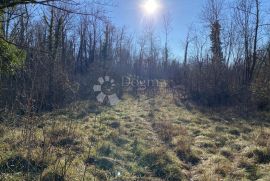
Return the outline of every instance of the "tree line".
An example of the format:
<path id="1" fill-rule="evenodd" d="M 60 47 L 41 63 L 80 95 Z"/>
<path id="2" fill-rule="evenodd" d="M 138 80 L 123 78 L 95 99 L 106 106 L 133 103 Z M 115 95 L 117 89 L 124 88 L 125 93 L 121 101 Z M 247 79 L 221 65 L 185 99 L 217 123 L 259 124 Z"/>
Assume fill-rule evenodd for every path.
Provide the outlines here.
<path id="1" fill-rule="evenodd" d="M 202 24 L 192 26 L 189 31 L 183 47 L 184 51 L 183 60 L 177 60 L 170 54 L 170 41 L 171 19 L 169 15 L 164 16 L 163 20 L 165 41 L 161 44 L 153 26 L 146 26 L 145 30 L 139 38 L 133 37 L 126 29 L 114 26 L 110 20 L 104 7 L 109 2 L 99 3 L 91 3 L 87 5 L 87 12 L 83 8 L 85 4 L 74 1 L 55 0 L 33 1 L 16 0 L 12 1 L 3 1 L 0 6 L 0 42 L 1 98 L 0 107 L 14 110 L 33 111 L 51 110 L 60 107 L 77 99 L 84 99 L 92 95 L 92 86 L 100 75 L 112 74 L 116 77 L 131 75 L 136 77 L 152 79 L 159 78 L 172 80 L 177 84 L 183 85 L 189 98 L 196 102 L 206 106 L 238 105 L 246 110 L 248 108 L 269 109 L 270 93 L 270 59 L 269 26 L 267 19 L 269 13 L 264 8 L 262 0 L 240 0 L 235 2 L 215 0 L 207 0 L 202 10 Z"/>

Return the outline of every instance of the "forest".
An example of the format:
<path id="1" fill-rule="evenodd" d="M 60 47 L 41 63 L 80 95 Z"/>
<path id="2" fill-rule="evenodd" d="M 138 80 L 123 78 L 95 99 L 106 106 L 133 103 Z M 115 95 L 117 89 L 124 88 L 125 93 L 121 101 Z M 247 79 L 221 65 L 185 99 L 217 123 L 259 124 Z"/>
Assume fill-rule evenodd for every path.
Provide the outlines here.
<path id="1" fill-rule="evenodd" d="M 80 180 L 84 181 L 101 180 L 130 181 L 134 180 L 153 181 L 159 180 L 178 181 L 182 180 L 203 181 L 236 180 L 270 180 L 270 15 L 270 4 L 265 0 L 202 0 L 196 23 L 192 23 L 178 45 L 172 44 L 173 34 L 180 24 L 173 13 L 163 13 L 158 28 L 150 21 L 144 23 L 142 30 L 137 36 L 125 26 L 119 26 L 112 17 L 113 11 L 121 11 L 120 4 L 125 4 L 123 0 L 108 1 L 104 0 L 0 0 L 0 180 L 7 181 L 14 180 L 67 181 Z M 143 12 L 150 16 L 155 16 L 165 0 L 141 0 Z"/>

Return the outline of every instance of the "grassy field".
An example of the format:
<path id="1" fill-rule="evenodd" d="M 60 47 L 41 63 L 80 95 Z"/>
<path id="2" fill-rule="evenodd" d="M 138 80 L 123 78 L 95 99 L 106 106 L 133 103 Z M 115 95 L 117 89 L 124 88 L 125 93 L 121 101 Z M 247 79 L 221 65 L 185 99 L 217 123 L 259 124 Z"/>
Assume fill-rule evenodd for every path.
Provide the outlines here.
<path id="1" fill-rule="evenodd" d="M 14 117 L 7 120 L 2 119 L 0 126 L 0 180 L 41 180 L 46 181 L 55 180 L 59 181 L 94 180 L 168 180 L 172 181 L 185 180 L 211 181 L 220 180 L 270 180 L 270 124 L 264 118 L 244 119 L 228 112 L 224 113 L 212 113 L 208 111 L 199 111 L 196 107 L 180 103 L 176 104 L 171 95 L 162 95 L 151 97 L 143 95 L 136 99 L 127 94 L 120 103 L 113 107 L 103 107 L 89 101 L 77 102 L 64 109 L 42 115 L 37 117 L 31 116 L 20 119 Z"/>

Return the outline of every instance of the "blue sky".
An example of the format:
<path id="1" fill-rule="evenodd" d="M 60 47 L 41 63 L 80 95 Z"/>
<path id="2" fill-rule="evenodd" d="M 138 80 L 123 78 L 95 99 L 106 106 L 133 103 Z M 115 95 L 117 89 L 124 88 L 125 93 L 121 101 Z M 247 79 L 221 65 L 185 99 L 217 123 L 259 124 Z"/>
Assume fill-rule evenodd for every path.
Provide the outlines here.
<path id="1" fill-rule="evenodd" d="M 186 38 L 187 33 L 192 25 L 196 28 L 201 27 L 202 23 L 201 15 L 202 9 L 205 4 L 205 0 L 155 0 L 160 3 L 162 8 L 156 13 L 154 17 L 154 22 L 149 16 L 145 16 L 145 14 L 141 7 L 141 6 L 146 0 L 113 0 L 116 5 L 115 7 L 110 8 L 110 16 L 113 23 L 115 25 L 118 27 L 126 27 L 128 32 L 135 35 L 135 38 L 141 36 L 146 24 L 152 20 L 156 35 L 160 37 L 160 41 L 164 43 L 164 37 L 163 24 L 162 19 L 163 15 L 168 13 L 172 16 L 172 21 L 171 25 L 173 28 L 169 36 L 169 47 L 171 51 L 172 56 L 179 59 L 183 57 L 184 42 Z M 261 0 L 263 10 L 270 12 L 270 0 Z M 236 0 L 227 0 L 226 3 L 238 1 Z M 226 17 L 226 9 L 224 12 Z M 268 14 L 266 17 L 270 16 Z"/>
<path id="2" fill-rule="evenodd" d="M 202 0 L 158 0 L 161 5 L 161 9 L 152 17 L 146 15 L 140 6 L 146 1 L 144 0 L 115 0 L 116 6 L 111 9 L 110 17 L 112 21 L 116 26 L 120 27 L 125 26 L 129 32 L 135 34 L 135 36 L 139 36 L 143 32 L 146 23 L 147 24 L 150 22 L 154 22 L 153 25 L 155 29 L 155 33 L 160 37 L 162 42 L 164 39 L 163 33 L 164 34 L 162 18 L 164 14 L 170 14 L 172 18 L 171 26 L 173 27 L 169 35 L 169 41 L 171 52 L 174 56 L 178 58 L 182 56 L 183 50 L 183 43 L 187 34 L 188 30 L 192 23 L 196 24 L 200 22 L 200 15 L 201 11 L 204 1 Z"/>

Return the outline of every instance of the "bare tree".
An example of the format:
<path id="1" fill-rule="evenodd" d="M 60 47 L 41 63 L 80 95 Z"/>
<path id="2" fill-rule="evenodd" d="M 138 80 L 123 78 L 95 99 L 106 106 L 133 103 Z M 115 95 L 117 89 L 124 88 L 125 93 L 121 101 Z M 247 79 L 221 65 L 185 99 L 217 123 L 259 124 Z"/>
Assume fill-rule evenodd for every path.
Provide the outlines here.
<path id="1" fill-rule="evenodd" d="M 238 25 L 239 25 L 242 36 L 244 51 L 244 64 L 245 68 L 244 77 L 244 84 L 249 85 L 252 81 L 254 77 L 254 73 L 256 66 L 258 62 L 257 52 L 258 50 L 258 45 L 260 22 L 261 21 L 260 16 L 260 4 L 261 4 L 259 0 L 252 0 L 244 1 L 242 0 L 237 3 L 235 12 Z"/>
<path id="2" fill-rule="evenodd" d="M 170 14 L 169 13 L 163 16 L 163 22 L 165 37 L 164 55 L 164 60 L 166 65 L 168 62 L 169 55 L 168 40 L 169 33 L 172 31 L 171 22 L 172 24 L 172 19 Z"/>

